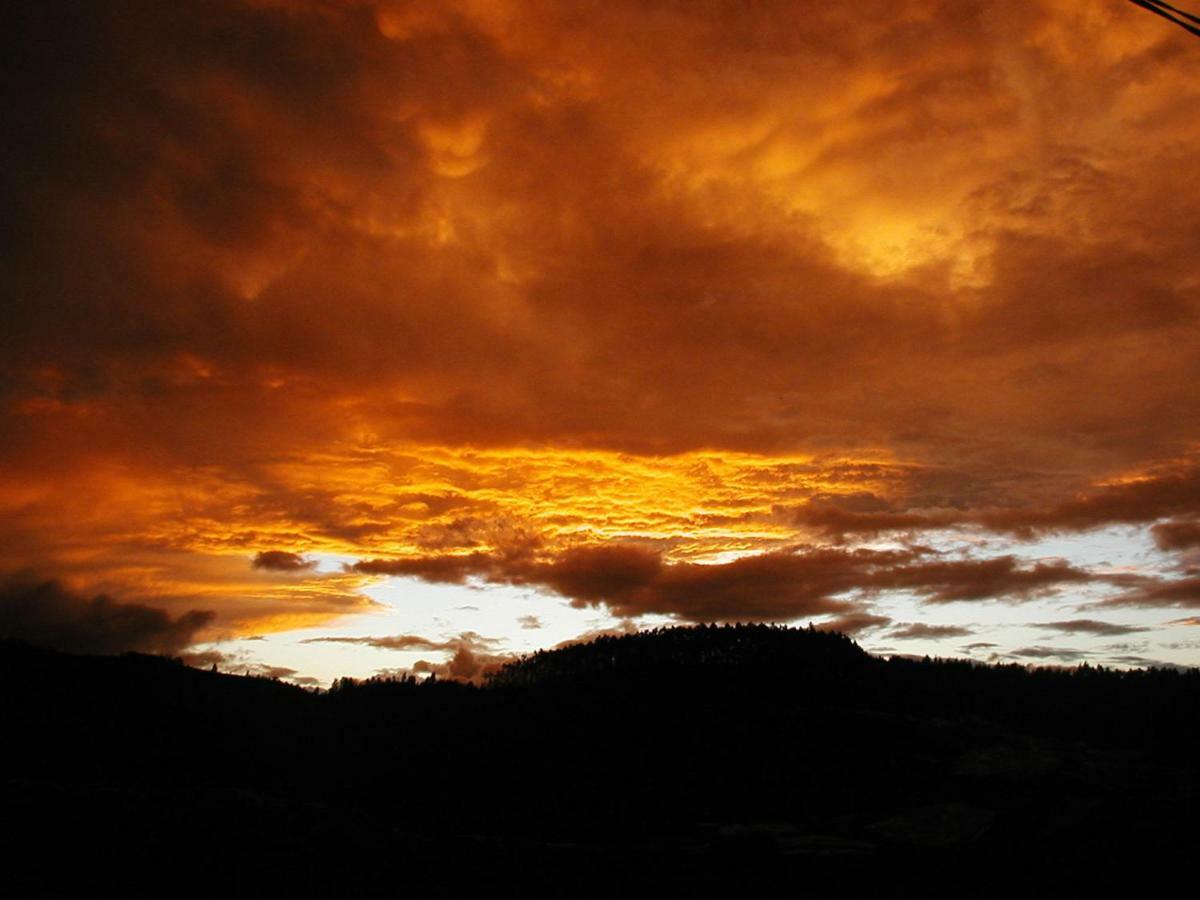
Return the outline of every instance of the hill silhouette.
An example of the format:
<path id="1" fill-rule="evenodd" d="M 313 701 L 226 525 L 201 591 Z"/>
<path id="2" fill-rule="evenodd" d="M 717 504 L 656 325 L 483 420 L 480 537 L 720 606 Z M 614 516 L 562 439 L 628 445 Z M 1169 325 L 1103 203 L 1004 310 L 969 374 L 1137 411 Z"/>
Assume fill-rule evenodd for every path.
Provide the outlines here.
<path id="1" fill-rule="evenodd" d="M 524 883 L 531 892 L 556 877 L 599 887 L 619 880 L 680 886 L 783 876 L 832 890 L 878 878 L 927 893 L 957 892 L 976 871 L 993 871 L 988 885 L 1076 890 L 1119 860 L 1186 859 L 1197 833 L 1192 814 L 1200 780 L 1194 749 L 1200 720 L 1200 673 L 1166 670 L 1042 669 L 872 657 L 841 634 L 761 625 L 662 629 L 541 652 L 501 668 L 484 687 L 406 679 L 340 680 L 324 693 L 272 681 L 197 670 L 165 657 L 75 657 L 12 643 L 0 643 L 0 695 L 11 761 L 4 778 L 11 885 L 26 894 L 66 892 L 67 870 L 21 866 L 47 845 L 66 848 L 78 867 L 125 884 L 171 878 L 186 869 L 214 887 L 389 893 L 388 886 L 445 887 L 450 873 L 463 890 Z"/>

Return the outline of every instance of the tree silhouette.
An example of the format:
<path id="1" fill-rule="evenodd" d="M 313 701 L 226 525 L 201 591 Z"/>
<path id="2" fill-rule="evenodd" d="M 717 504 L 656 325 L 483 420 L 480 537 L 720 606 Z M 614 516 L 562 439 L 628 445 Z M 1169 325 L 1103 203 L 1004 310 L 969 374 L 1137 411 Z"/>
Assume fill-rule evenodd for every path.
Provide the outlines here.
<path id="1" fill-rule="evenodd" d="M 1043 894 L 1055 873 L 1108 872 L 1113 859 L 1190 859 L 1196 833 L 1193 810 L 1200 799 L 1200 671 L 1051 668 L 870 656 L 843 634 L 773 625 L 671 627 L 535 653 L 502 668 L 483 686 L 412 676 L 338 679 L 326 692 L 311 692 L 270 679 L 203 671 L 151 656 L 82 657 L 0 641 L 0 712 L 6 727 L 6 822 L 36 843 L 47 835 L 106 866 L 111 858 L 160 861 L 173 873 L 195 858 L 235 867 L 242 884 L 275 888 L 279 872 L 310 872 L 326 858 L 339 879 L 328 892 L 344 893 L 356 878 L 376 878 L 386 894 L 398 883 L 501 870 L 558 874 L 661 869 L 698 874 L 709 859 L 743 872 L 786 865 L 806 885 L 823 872 L 843 878 L 874 869 L 891 877 L 920 863 L 944 879 L 947 866 L 1012 876 Z M 25 859 L 21 834 L 5 839 L 10 861 Z M 1054 892 L 1079 895 L 1073 882 Z M 263 852 L 279 866 L 260 867 Z"/>

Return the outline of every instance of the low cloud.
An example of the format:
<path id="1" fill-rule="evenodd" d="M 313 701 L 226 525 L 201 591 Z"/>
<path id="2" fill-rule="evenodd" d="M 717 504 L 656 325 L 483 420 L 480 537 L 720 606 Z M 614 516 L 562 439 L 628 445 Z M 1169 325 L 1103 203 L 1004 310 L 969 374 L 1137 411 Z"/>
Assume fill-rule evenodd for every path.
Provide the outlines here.
<path id="1" fill-rule="evenodd" d="M 381 559 L 362 560 L 349 567 L 352 571 L 362 574 L 401 577 L 416 577 L 432 583 L 462 584 L 470 577 L 485 574 L 491 566 L 492 560 L 482 552 L 465 555 L 449 555 L 389 560 Z"/>
<path id="2" fill-rule="evenodd" d="M 487 674 L 515 658 L 513 654 L 499 652 L 495 649 L 498 642 L 473 632 L 464 632 L 456 637 L 440 641 L 417 635 L 334 637 L 311 638 L 302 642 L 307 644 L 328 643 L 361 645 L 389 651 L 440 651 L 450 655 L 443 661 L 418 660 L 410 669 L 386 669 L 389 674 L 403 674 L 407 671 L 416 674 L 436 674 L 439 678 L 478 683 Z"/>
<path id="3" fill-rule="evenodd" d="M 1011 657 L 1033 659 L 1057 659 L 1067 662 L 1074 662 L 1086 658 L 1089 654 L 1084 651 L 1070 649 L 1039 646 L 1016 649 L 1007 655 Z"/>
<path id="4" fill-rule="evenodd" d="M 1101 601 L 1096 605 L 1102 607 L 1175 607 L 1200 608 L 1200 575 L 1190 575 L 1179 579 L 1148 581 L 1135 589 Z"/>
<path id="5" fill-rule="evenodd" d="M 1173 521 L 1157 524 L 1151 528 L 1151 533 L 1158 548 L 1165 551 L 1176 551 L 1200 547 L 1200 522 L 1193 520 Z"/>
<path id="6" fill-rule="evenodd" d="M 300 674 L 298 670 L 292 667 L 272 665 L 249 659 L 241 652 L 229 653 L 214 649 L 186 652 L 180 655 L 186 665 L 196 668 L 208 669 L 233 675 L 265 678 L 288 681 L 295 684 L 307 687 L 315 687 L 320 684 L 317 678 Z"/>
<path id="7" fill-rule="evenodd" d="M 1123 625 L 1088 619 L 1078 619 L 1066 621 L 1038 623 L 1034 627 L 1066 633 L 1082 633 L 1103 636 L 1117 636 L 1143 632 L 1150 630 L 1144 627 Z"/>
<path id="8" fill-rule="evenodd" d="M 982 514 L 978 518 L 979 523 L 991 529 L 1028 537 L 1047 531 L 1080 531 L 1116 524 L 1143 524 L 1165 517 L 1200 512 L 1200 468 L 1189 465 L 1179 470 L 1149 475 L 1117 484 L 1102 486 L 1075 498 L 1040 510 L 1005 510 Z"/>
<path id="9" fill-rule="evenodd" d="M 924 623 L 910 623 L 888 633 L 887 638 L 904 639 L 929 639 L 936 640 L 945 638 L 969 636 L 974 633 L 970 628 L 958 626 L 945 626 L 931 625 Z"/>
<path id="10" fill-rule="evenodd" d="M 276 550 L 258 552 L 252 562 L 252 567 L 257 569 L 286 572 L 311 571 L 317 564 L 315 560 L 308 560 L 296 553 Z"/>
<path id="11" fill-rule="evenodd" d="M 452 643 L 436 641 L 416 635 L 395 635 L 393 636 L 322 637 L 307 639 L 301 642 L 307 644 L 327 643 L 361 645 L 378 649 L 399 651 L 452 649 Z"/>
<path id="12" fill-rule="evenodd" d="M 892 622 L 890 617 L 862 612 L 850 613 L 820 624 L 816 626 L 817 630 L 838 632 L 849 635 L 856 635 L 860 633 L 885 627 Z"/>
<path id="13" fill-rule="evenodd" d="M 494 654 L 483 652 L 465 641 L 455 648 L 449 660 L 442 662 L 433 662 L 420 659 L 413 667 L 412 672 L 434 674 L 441 678 L 474 683 L 480 682 L 488 674 L 497 670 L 516 656 L 508 654 Z"/>
<path id="14" fill-rule="evenodd" d="M 357 573 L 417 576 L 432 581 L 462 583 L 469 578 L 549 589 L 571 600 L 577 606 L 606 606 L 618 616 L 664 614 L 695 622 L 767 620 L 781 621 L 815 617 L 862 615 L 861 604 L 846 595 L 906 590 L 933 604 L 994 599 L 1021 601 L 1052 594 L 1061 587 L 1092 582 L 1098 577 L 1060 560 L 1040 561 L 1028 566 L 1012 555 L 986 559 L 941 559 L 927 549 L 879 550 L 808 547 L 748 556 L 721 565 L 668 561 L 658 549 L 638 544 L 618 543 L 575 547 L 547 560 L 524 555 L 494 557 L 481 553 L 443 557 L 361 561 L 351 568 Z"/>
<path id="15" fill-rule="evenodd" d="M 873 580 L 879 589 L 907 589 L 923 595 L 927 603 L 942 603 L 1000 598 L 1026 600 L 1050 594 L 1063 585 L 1088 583 L 1097 579 L 1087 571 L 1060 560 L 1035 562 L 1031 567 L 1012 555 L 981 560 L 972 559 L 924 562 L 879 572 Z"/>
<path id="16" fill-rule="evenodd" d="M 89 597 L 73 592 L 56 581 L 26 582 L 14 581 L 0 588 L 0 636 L 73 653 L 114 654 L 129 651 L 165 654 L 176 654 L 191 645 L 199 632 L 214 620 L 215 612 L 193 610 L 174 618 L 163 609 L 136 603 L 122 603 L 102 594 Z"/>
<path id="17" fill-rule="evenodd" d="M 566 647 L 589 643 L 599 638 L 606 637 L 617 637 L 639 633 L 639 629 L 635 622 L 629 619 L 623 619 L 613 627 L 592 629 L 574 637 L 560 642 L 553 647 L 553 649 L 561 649 Z"/>
<path id="18" fill-rule="evenodd" d="M 1189 464 L 1176 471 L 1160 472 L 1115 485 L 1101 485 L 1050 505 L 982 508 L 953 508 L 903 507 L 872 495 L 817 496 L 790 510 L 776 512 L 791 525 L 808 528 L 840 543 L 851 537 L 866 537 L 888 532 L 916 532 L 943 529 L 979 528 L 1028 540 L 1046 533 L 1083 531 L 1116 525 L 1142 525 L 1166 517 L 1193 516 L 1200 512 L 1200 468 Z M 1200 546 L 1200 522 L 1191 517 L 1155 524 L 1150 532 L 1161 550 L 1179 550 Z"/>

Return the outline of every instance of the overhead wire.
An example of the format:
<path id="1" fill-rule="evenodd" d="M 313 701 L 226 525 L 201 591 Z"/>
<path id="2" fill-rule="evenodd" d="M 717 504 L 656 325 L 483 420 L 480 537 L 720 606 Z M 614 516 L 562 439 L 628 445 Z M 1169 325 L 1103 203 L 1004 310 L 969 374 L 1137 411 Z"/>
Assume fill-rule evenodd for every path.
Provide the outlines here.
<path id="1" fill-rule="evenodd" d="M 1132 3 L 1164 18 L 1194 35 L 1200 36 L 1200 17 L 1194 15 L 1160 0 L 1128 0 Z"/>

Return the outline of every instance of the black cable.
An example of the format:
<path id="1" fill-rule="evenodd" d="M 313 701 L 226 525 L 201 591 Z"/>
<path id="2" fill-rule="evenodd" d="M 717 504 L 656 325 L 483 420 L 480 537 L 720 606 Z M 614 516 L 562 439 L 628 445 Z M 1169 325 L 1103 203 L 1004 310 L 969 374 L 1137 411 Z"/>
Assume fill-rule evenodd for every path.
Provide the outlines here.
<path id="1" fill-rule="evenodd" d="M 1200 24 L 1200 17 L 1187 12 L 1161 0 L 1145 0 L 1153 5 L 1165 8 L 1175 14 L 1198 24 Z"/>
<path id="2" fill-rule="evenodd" d="M 1179 26 L 1194 35 L 1200 36 L 1200 28 L 1181 19 L 1171 13 L 1174 12 L 1200 24 L 1200 19 L 1157 0 L 1128 0 L 1134 4 L 1156 14 Z"/>

